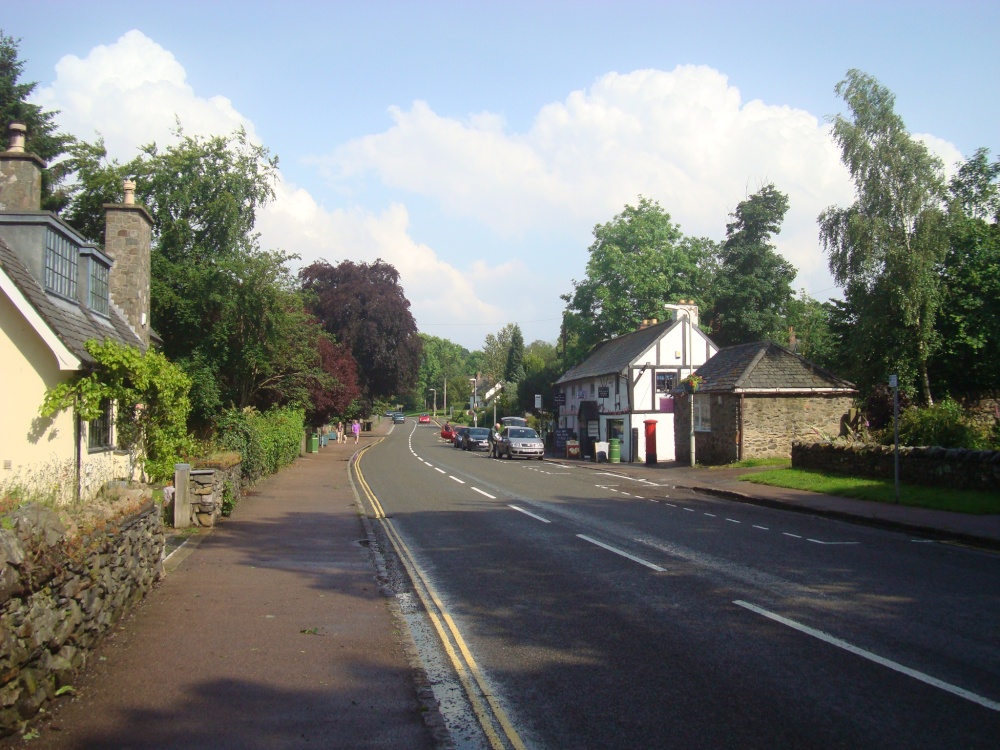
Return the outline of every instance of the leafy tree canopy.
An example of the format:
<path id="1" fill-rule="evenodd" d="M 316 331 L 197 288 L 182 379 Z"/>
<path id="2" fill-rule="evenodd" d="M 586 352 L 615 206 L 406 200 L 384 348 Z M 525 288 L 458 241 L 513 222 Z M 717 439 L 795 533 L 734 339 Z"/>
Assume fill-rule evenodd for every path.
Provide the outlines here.
<path id="1" fill-rule="evenodd" d="M 563 338 L 569 364 L 580 361 L 597 343 L 636 330 L 644 319 L 664 317 L 663 304 L 681 298 L 695 299 L 703 307 L 713 273 L 715 243 L 707 239 L 685 237 L 666 211 L 656 201 L 640 196 L 637 206 L 626 205 L 623 211 L 607 223 L 598 225 L 593 229 L 594 241 L 590 247 L 586 279 L 573 282 L 574 293 L 561 296 L 567 305 L 563 318 Z"/>
<path id="2" fill-rule="evenodd" d="M 718 270 L 714 278 L 713 291 L 714 303 L 709 315 L 713 339 L 721 346 L 778 338 L 793 295 L 791 284 L 797 273 L 793 265 L 779 255 L 771 242 L 771 237 L 779 232 L 789 204 L 786 196 L 769 183 L 738 205 L 731 217 L 735 220 L 727 225 L 727 238 L 719 252 Z"/>
<path id="3" fill-rule="evenodd" d="M 372 264 L 343 261 L 336 267 L 320 260 L 299 272 L 302 286 L 312 297 L 312 309 L 324 328 L 349 348 L 357 363 L 362 396 L 369 406 L 375 400 L 412 391 L 417 382 L 422 344 L 408 301 L 400 284 L 398 271 L 390 264 L 378 259 Z"/>
<path id="4" fill-rule="evenodd" d="M 944 216 L 944 186 L 942 165 L 922 144 L 912 139 L 894 108 L 894 95 L 871 76 L 852 69 L 835 89 L 850 109 L 850 118 L 839 115 L 833 119 L 833 134 L 855 186 L 856 202 L 847 208 L 829 207 L 819 216 L 820 234 L 834 278 L 843 289 L 855 325 L 849 357 L 853 365 L 850 375 L 866 392 L 895 372 L 899 374 L 903 389 L 920 391 L 926 404 L 932 402 L 927 364 L 937 344 L 934 322 L 940 300 L 940 286 L 937 268 L 947 245 Z"/>

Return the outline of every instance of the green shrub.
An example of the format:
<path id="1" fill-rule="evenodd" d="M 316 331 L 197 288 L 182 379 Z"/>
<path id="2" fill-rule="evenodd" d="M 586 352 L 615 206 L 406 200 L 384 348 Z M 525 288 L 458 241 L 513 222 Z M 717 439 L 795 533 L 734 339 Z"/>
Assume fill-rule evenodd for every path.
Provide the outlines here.
<path id="1" fill-rule="evenodd" d="M 976 450 L 988 448 L 989 440 L 982 430 L 970 421 L 959 403 L 949 398 L 929 407 L 911 407 L 900 414 L 899 428 L 900 444 L 912 446 L 935 446 L 947 448 L 963 448 Z M 891 441 L 892 437 L 891 430 L 885 430 Z"/>
<path id="2" fill-rule="evenodd" d="M 302 409 L 284 408 L 261 413 L 253 409 L 231 410 L 224 413 L 218 422 L 218 439 L 223 447 L 240 452 L 242 459 L 242 474 L 248 483 L 255 483 L 264 477 L 275 473 L 298 457 L 305 428 L 305 415 Z"/>

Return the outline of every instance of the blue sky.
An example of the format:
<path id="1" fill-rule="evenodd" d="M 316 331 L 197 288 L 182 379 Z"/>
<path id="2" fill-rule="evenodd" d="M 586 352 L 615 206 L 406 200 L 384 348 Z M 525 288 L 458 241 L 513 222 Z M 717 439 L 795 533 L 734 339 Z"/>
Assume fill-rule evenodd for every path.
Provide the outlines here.
<path id="1" fill-rule="evenodd" d="M 113 155 L 128 160 L 142 142 L 168 142 L 176 114 L 189 133 L 228 132 L 240 124 L 281 158 L 278 198 L 259 219 L 263 244 L 312 259 L 370 261 L 379 256 L 397 266 L 420 330 L 474 349 L 508 322 L 520 323 L 526 340 L 556 340 L 564 295 L 584 273 L 592 230 L 642 195 L 657 199 L 687 234 L 723 239 L 729 211 L 770 180 L 790 196 L 791 208 L 775 245 L 800 270 L 796 286 L 821 299 L 837 295 L 816 238 L 816 215 L 827 205 L 849 203 L 853 196 L 824 118 L 844 110 L 833 89 L 849 68 L 861 68 L 893 90 L 906 125 L 950 165 L 980 146 L 999 152 L 1000 3 L 992 2 L 410 2 L 123 2 L 34 0 L 5 8 L 0 29 L 20 39 L 27 80 L 39 81 L 38 102 L 60 111 L 61 127 L 84 139 L 102 133 Z"/>

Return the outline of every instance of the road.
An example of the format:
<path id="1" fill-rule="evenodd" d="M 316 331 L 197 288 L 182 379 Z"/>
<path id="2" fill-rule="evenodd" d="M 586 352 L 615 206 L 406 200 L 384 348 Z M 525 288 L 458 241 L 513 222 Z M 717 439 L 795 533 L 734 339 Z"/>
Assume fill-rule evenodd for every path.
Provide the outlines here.
<path id="1" fill-rule="evenodd" d="M 996 748 L 1000 728 L 1000 556 L 829 520 L 730 502 L 557 461 L 504 461 L 454 449 L 438 437 L 438 428 L 407 421 L 360 457 L 360 483 L 367 489 L 366 510 L 381 521 L 412 574 L 422 579 L 450 646 L 480 685 L 479 713 L 489 715 L 491 739 L 469 741 L 469 746 L 552 748 L 957 748 Z"/>

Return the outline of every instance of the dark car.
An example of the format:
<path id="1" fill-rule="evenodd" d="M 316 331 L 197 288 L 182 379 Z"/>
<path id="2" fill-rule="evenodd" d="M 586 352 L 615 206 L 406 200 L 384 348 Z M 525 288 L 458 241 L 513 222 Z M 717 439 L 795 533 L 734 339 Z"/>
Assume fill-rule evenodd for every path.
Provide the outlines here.
<path id="1" fill-rule="evenodd" d="M 455 433 L 455 437 L 453 443 L 455 448 L 462 448 L 465 434 L 469 431 L 470 427 L 459 427 Z"/>
<path id="2" fill-rule="evenodd" d="M 463 448 L 466 450 L 480 450 L 487 451 L 490 449 L 489 436 L 489 428 L 473 427 L 468 429 L 467 433 L 463 436 Z"/>
<path id="3" fill-rule="evenodd" d="M 497 447 L 498 455 L 510 459 L 516 457 L 544 459 L 544 444 L 534 429 L 525 427 L 505 427 L 500 434 Z"/>

